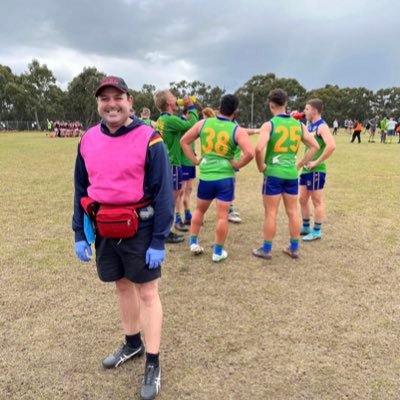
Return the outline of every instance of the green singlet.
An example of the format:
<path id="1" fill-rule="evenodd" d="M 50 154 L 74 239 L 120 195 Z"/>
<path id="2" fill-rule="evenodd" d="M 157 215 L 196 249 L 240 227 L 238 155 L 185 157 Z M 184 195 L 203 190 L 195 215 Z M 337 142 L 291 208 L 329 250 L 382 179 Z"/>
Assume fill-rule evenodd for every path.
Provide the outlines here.
<path id="1" fill-rule="evenodd" d="M 214 118 L 208 118 L 205 122 L 200 133 L 200 138 L 202 158 L 200 165 L 200 179 L 206 181 L 214 181 L 234 177 L 235 172 L 230 162 L 234 157 L 235 152 L 237 145 L 234 140 L 234 136 L 237 128 L 236 124 L 230 120 L 219 117 Z"/>
<path id="2" fill-rule="evenodd" d="M 296 165 L 296 157 L 303 135 L 303 131 L 301 123 L 288 115 L 283 114 L 279 114 L 274 117 L 271 120 L 272 127 L 265 157 L 266 168 L 264 172 L 264 176 L 271 176 L 283 179 L 298 179 L 298 173 Z"/>
<path id="3" fill-rule="evenodd" d="M 321 156 L 325 149 L 326 145 L 322 137 L 318 134 L 318 130 L 321 125 L 326 124 L 326 122 L 322 119 L 320 119 L 320 120 L 314 123 L 310 123 L 308 127 L 308 131 L 312 134 L 318 143 L 320 147 L 319 151 L 317 153 L 313 158 L 312 161 L 316 160 Z M 326 163 L 324 162 L 319 164 L 311 170 L 306 167 L 303 167 L 301 174 L 301 175 L 310 173 L 315 172 L 322 172 L 326 173 Z"/>
<path id="4" fill-rule="evenodd" d="M 171 115 L 167 113 L 162 113 L 158 119 L 155 126 L 155 130 L 160 133 L 167 148 L 169 157 L 170 164 L 174 166 L 182 166 L 182 160 L 183 152 L 180 145 L 180 139 L 198 120 L 198 115 L 197 111 L 194 107 L 188 110 L 188 119 L 185 120 L 175 115 Z"/>

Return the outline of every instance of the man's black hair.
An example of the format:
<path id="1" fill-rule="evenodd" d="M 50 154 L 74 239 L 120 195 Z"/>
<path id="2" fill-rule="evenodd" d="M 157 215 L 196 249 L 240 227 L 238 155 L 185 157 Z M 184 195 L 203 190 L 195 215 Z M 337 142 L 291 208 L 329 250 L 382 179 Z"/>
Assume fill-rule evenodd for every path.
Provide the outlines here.
<path id="1" fill-rule="evenodd" d="M 226 116 L 230 116 L 238 109 L 239 105 L 239 100 L 236 95 L 229 94 L 225 95 L 221 98 L 220 107 L 220 113 Z"/>

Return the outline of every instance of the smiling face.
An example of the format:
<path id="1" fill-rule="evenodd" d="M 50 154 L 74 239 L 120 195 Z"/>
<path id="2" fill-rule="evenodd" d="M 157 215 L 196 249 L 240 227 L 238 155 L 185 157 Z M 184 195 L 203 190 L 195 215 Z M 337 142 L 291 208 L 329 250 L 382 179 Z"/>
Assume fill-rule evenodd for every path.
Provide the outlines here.
<path id="1" fill-rule="evenodd" d="M 132 97 L 112 87 L 105 87 L 100 93 L 97 98 L 98 112 L 100 116 L 106 123 L 110 130 L 114 131 L 126 124 L 129 118 L 133 101 Z"/>

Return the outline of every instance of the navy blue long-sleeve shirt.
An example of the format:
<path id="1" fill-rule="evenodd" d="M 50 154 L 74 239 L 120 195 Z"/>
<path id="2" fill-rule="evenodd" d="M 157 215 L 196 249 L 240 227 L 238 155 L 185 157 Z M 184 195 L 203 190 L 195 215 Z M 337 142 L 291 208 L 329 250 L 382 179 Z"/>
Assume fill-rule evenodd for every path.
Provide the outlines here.
<path id="1" fill-rule="evenodd" d="M 163 142 L 158 142 L 148 147 L 147 152 L 145 166 L 144 191 L 144 195 L 143 199 L 151 201 L 151 205 L 154 209 L 154 216 L 146 220 L 139 220 L 139 229 L 144 226 L 153 225 L 153 233 L 150 247 L 157 249 L 164 249 L 165 238 L 168 236 L 173 222 L 174 214 L 174 204 L 172 180 L 168 155 L 165 146 Z M 72 220 L 72 228 L 75 233 L 75 242 L 87 239 L 84 233 L 83 222 L 84 211 L 80 202 L 81 198 L 87 196 L 87 189 L 89 185 L 89 178 L 85 163 L 80 151 L 80 145 L 79 143 L 75 166 L 74 179 L 75 186 L 74 201 L 74 212 Z M 124 135 L 144 123 L 134 116 L 132 123 L 128 126 L 119 128 L 114 134 L 110 133 L 105 123 L 101 121 L 101 129 L 102 133 L 114 137 Z M 152 138 L 158 136 L 158 133 L 154 132 Z"/>

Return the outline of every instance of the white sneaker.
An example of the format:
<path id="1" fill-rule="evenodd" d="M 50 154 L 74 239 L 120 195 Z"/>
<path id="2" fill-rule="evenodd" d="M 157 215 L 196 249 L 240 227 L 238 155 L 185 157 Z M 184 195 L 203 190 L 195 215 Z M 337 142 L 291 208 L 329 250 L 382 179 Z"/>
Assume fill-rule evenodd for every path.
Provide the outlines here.
<path id="1" fill-rule="evenodd" d="M 241 223 L 242 221 L 240 217 L 237 214 L 233 213 L 229 213 L 228 216 L 228 221 L 235 223 Z"/>
<path id="2" fill-rule="evenodd" d="M 199 255 L 203 253 L 204 252 L 204 248 L 199 245 L 200 244 L 195 243 L 190 245 L 190 251 L 195 255 Z"/>
<path id="3" fill-rule="evenodd" d="M 234 210 L 230 213 L 236 216 L 240 217 L 240 213 L 238 211 Z"/>
<path id="4" fill-rule="evenodd" d="M 220 255 L 216 255 L 218 254 L 213 253 L 212 257 L 212 261 L 215 262 L 220 262 L 224 260 L 228 257 L 228 253 L 224 250 L 222 250 L 222 254 Z"/>

